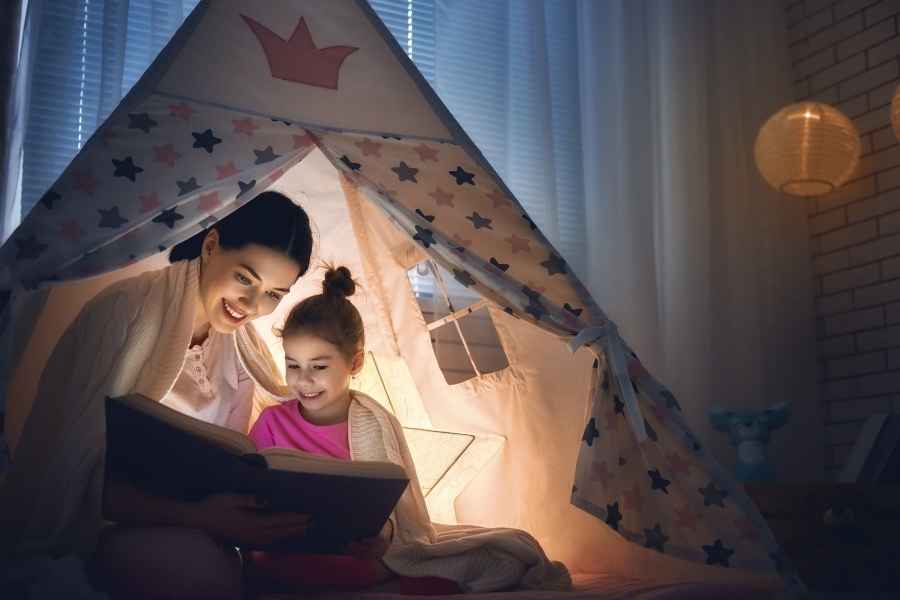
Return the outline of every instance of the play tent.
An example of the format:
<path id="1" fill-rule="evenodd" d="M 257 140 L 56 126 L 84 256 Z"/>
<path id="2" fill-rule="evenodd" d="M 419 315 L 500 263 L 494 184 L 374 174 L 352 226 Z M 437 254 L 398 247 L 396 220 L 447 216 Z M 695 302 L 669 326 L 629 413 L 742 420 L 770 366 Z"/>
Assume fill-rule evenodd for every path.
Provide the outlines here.
<path id="1" fill-rule="evenodd" d="M 535 533 L 549 553 L 577 570 L 597 570 L 655 557 L 672 557 L 676 573 L 690 563 L 784 575 L 793 585 L 799 585 L 757 510 L 731 477 L 716 464 L 685 425 L 677 399 L 644 368 L 588 293 L 450 114 L 364 1 L 301 0 L 264 3 L 223 0 L 201 3 L 127 97 L 96 132 L 2 248 L 5 360 L 11 393 L 6 404 L 5 434 L 13 455 L 34 391 L 34 383 L 54 342 L 87 299 L 110 281 L 165 264 L 165 252 L 268 188 L 284 192 L 308 210 L 319 237 L 316 259 L 349 266 L 362 285 L 356 301 L 367 327 L 369 361 L 362 386 L 392 409 L 410 434 L 417 465 L 430 474 L 429 505 L 435 519 L 519 527 Z M 322 271 L 311 271 L 269 319 L 255 324 L 279 351 L 270 330 L 296 300 L 318 290 Z M 455 354 L 476 376 L 467 378 L 440 360 L 440 329 L 459 336 Z M 488 369 L 477 353 L 492 344 L 471 341 L 486 331 L 494 332 L 503 360 Z"/>

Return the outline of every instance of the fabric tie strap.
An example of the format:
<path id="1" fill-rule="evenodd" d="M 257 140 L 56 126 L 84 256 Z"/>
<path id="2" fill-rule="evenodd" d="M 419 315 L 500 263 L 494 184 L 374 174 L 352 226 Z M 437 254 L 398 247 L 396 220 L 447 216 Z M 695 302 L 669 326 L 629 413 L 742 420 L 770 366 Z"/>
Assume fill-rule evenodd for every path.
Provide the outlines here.
<path id="1" fill-rule="evenodd" d="M 647 439 L 647 434 L 635 391 L 628 371 L 624 345 L 618 333 L 616 325 L 610 321 L 603 325 L 583 329 L 569 341 L 569 349 L 574 353 L 581 347 L 586 345 L 596 352 L 594 345 L 599 343 L 606 356 L 615 382 L 622 396 L 626 417 L 640 444 Z"/>

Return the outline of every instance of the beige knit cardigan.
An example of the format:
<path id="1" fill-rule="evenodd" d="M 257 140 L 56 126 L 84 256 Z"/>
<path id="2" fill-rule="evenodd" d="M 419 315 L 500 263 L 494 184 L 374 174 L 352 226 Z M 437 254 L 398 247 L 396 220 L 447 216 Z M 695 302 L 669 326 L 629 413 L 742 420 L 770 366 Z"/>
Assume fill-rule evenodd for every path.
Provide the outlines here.
<path id="1" fill-rule="evenodd" d="M 137 393 L 158 402 L 169 392 L 180 372 L 192 335 L 199 281 L 199 260 L 184 261 L 113 284 L 88 303 L 60 339 L 52 353 L 10 467 L 0 487 L 0 556 L 23 557 L 42 555 L 90 554 L 104 523 L 101 512 L 104 472 L 105 398 Z M 571 583 L 566 568 L 547 559 L 536 540 L 519 530 L 434 525 L 430 522 L 401 426 L 393 416 L 372 399 L 357 392 L 348 417 L 352 460 L 387 460 L 404 466 L 412 481 L 394 511 L 395 538 L 384 562 L 396 572 L 407 575 L 435 575 L 453 579 L 468 591 L 488 591 L 516 586 L 565 590 Z M 256 400 L 265 403 L 291 395 L 267 348 L 250 323 L 232 335 L 241 362 L 256 384 Z"/>

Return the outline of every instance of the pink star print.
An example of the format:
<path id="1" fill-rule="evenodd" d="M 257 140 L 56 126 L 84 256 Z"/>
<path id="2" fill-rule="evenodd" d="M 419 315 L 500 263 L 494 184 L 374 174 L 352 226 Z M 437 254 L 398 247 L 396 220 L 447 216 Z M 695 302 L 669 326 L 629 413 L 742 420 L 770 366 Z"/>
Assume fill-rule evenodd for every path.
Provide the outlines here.
<path id="1" fill-rule="evenodd" d="M 167 165 L 169 167 L 174 167 L 176 161 L 182 156 L 175 151 L 172 144 L 166 144 L 165 146 L 154 146 L 155 162 Z"/>
<path id="2" fill-rule="evenodd" d="M 530 252 L 530 243 L 527 239 L 521 238 L 514 234 L 509 237 L 505 238 L 505 240 L 511 247 L 513 254 L 515 254 L 521 251 L 524 252 Z"/>
<path id="3" fill-rule="evenodd" d="M 192 107 L 188 104 L 184 102 L 177 104 L 169 105 L 170 115 L 171 116 L 185 120 L 189 120 L 194 111 Z"/>
<path id="4" fill-rule="evenodd" d="M 217 174 L 217 180 L 221 180 L 229 177 L 234 175 L 238 173 L 238 169 L 234 165 L 233 161 L 230 161 L 224 165 L 216 166 Z"/>
<path id="5" fill-rule="evenodd" d="M 423 144 L 420 144 L 412 149 L 418 154 L 420 160 L 424 161 L 422 162 L 429 161 L 438 162 L 438 150 L 430 147 Z"/>
<path id="6" fill-rule="evenodd" d="M 253 136 L 254 133 L 259 127 L 250 117 L 242 119 L 234 119 L 232 121 L 234 128 L 232 132 L 244 134 L 248 136 Z"/>
<path id="7" fill-rule="evenodd" d="M 691 509 L 690 504 L 685 504 L 682 508 L 676 509 L 675 513 L 676 517 L 675 522 L 676 527 L 684 529 L 696 530 L 696 526 L 698 521 L 698 516 Z"/>
<path id="8" fill-rule="evenodd" d="M 428 195 L 433 198 L 438 206 L 448 206 L 452 208 L 455 206 L 452 200 L 454 196 L 453 194 L 443 191 L 440 187 L 436 187 L 435 191 L 429 193 Z"/>
<path id="9" fill-rule="evenodd" d="M 471 244 L 473 240 L 468 240 L 463 238 L 457 234 L 453 234 L 453 238 L 456 243 L 465 248 L 468 248 Z"/>
<path id="10" fill-rule="evenodd" d="M 292 135 L 293 143 L 293 149 L 300 149 L 314 144 L 314 140 L 312 136 L 308 134 L 298 135 Z"/>
<path id="11" fill-rule="evenodd" d="M 511 203 L 508 199 L 503 193 L 496 189 L 491 192 L 486 196 L 491 199 L 493 203 L 493 208 L 511 207 Z"/>
<path id="12" fill-rule="evenodd" d="M 160 201 L 157 192 L 153 192 L 148 195 L 142 195 L 139 197 L 141 202 L 141 212 L 143 213 L 152 211 L 160 207 Z"/>
<path id="13" fill-rule="evenodd" d="M 78 242 L 80 239 L 83 233 L 77 221 L 73 220 L 68 220 L 60 227 L 60 236 L 71 242 Z"/>
<path id="14" fill-rule="evenodd" d="M 92 175 L 90 171 L 82 171 L 74 175 L 75 182 L 73 186 L 75 190 L 80 191 L 89 195 L 92 195 L 98 186 L 98 182 Z"/>
<path id="15" fill-rule="evenodd" d="M 365 139 L 354 143 L 363 152 L 363 156 L 370 156 L 381 157 L 380 151 L 382 144 L 368 139 Z"/>
<path id="16" fill-rule="evenodd" d="M 673 451 L 671 451 L 666 454 L 666 458 L 668 463 L 669 469 L 674 475 L 685 474 L 689 474 L 691 464 L 685 460 L 682 455 Z"/>
<path id="17" fill-rule="evenodd" d="M 643 500 L 641 493 L 641 489 L 638 483 L 635 483 L 630 490 L 626 490 L 623 494 L 623 499 L 625 507 L 631 510 L 639 511 L 641 507 Z"/>
<path id="18" fill-rule="evenodd" d="M 606 461 L 602 461 L 593 463 L 591 474 L 592 479 L 601 483 L 604 488 L 608 487 L 609 480 L 615 477 L 609 470 Z"/>
<path id="19" fill-rule="evenodd" d="M 217 208 L 221 205 L 218 192 L 213 192 L 199 196 L 198 209 L 201 211 L 211 211 Z"/>

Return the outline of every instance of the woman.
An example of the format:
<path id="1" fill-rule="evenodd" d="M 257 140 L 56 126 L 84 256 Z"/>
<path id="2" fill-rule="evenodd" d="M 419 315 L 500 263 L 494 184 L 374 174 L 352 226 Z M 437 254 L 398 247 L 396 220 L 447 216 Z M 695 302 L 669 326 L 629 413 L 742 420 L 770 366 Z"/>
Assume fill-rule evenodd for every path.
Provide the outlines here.
<path id="1" fill-rule="evenodd" d="M 307 214 L 281 194 L 266 191 L 203 233 L 174 247 L 168 267 L 113 284 L 87 304 L 59 341 L 44 370 L 32 410 L 0 493 L 0 536 L 3 556 L 19 558 L 47 554 L 96 554 L 96 572 L 113 593 L 133 597 L 144 591 L 150 595 L 239 596 L 239 575 L 231 552 L 221 543 L 261 543 L 302 533 L 307 521 L 304 515 L 258 516 L 252 510 L 254 500 L 234 495 L 216 495 L 194 504 L 148 496 L 122 483 L 104 484 L 104 398 L 137 393 L 206 421 L 247 432 L 254 397 L 284 396 L 287 390 L 266 348 L 249 322 L 272 312 L 295 281 L 308 269 L 313 241 Z M 98 548 L 104 517 L 126 524 L 105 531 Z"/>

